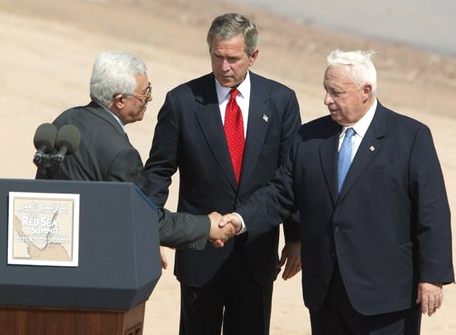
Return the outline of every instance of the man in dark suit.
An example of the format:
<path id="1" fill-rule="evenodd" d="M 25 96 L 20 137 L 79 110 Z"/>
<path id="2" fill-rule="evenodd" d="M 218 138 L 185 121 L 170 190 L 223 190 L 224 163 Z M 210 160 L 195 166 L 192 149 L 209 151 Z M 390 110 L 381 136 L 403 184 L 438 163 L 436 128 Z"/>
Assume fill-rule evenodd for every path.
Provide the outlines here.
<path id="1" fill-rule="evenodd" d="M 235 210 L 238 204 L 273 177 L 275 170 L 283 161 L 300 124 L 299 108 L 295 93 L 283 85 L 248 71 L 258 56 L 256 26 L 240 14 L 225 14 L 214 19 L 207 36 L 213 72 L 179 86 L 168 93 L 159 114 L 150 156 L 145 166 L 148 178 L 157 182 L 150 185 L 149 196 L 161 205 L 166 202 L 172 175 L 179 169 L 180 181 L 178 210 L 203 215 L 214 210 L 225 213 Z M 269 334 L 269 326 L 273 283 L 280 269 L 280 265 L 286 262 L 283 278 L 289 278 L 300 270 L 298 221 L 285 221 L 285 246 L 280 264 L 277 253 L 279 234 L 278 228 L 270 231 L 249 245 L 245 244 L 246 236 L 240 236 L 228 242 L 223 249 L 216 249 L 209 243 L 203 252 L 176 251 L 175 274 L 181 285 L 181 312 L 180 335 L 219 335 L 223 324 L 223 334 L 228 335 L 254 334 L 258 335 Z"/>
<path id="2" fill-rule="evenodd" d="M 413 335 L 420 333 L 421 312 L 432 315 L 442 303 L 442 285 L 454 282 L 451 243 L 450 214 L 442 173 L 429 129 L 424 124 L 385 108 L 376 100 L 376 71 L 369 52 L 344 52 L 337 50 L 329 55 L 324 79 L 325 99 L 323 99 L 331 114 L 303 125 L 284 165 L 280 168 L 271 184 L 259 191 L 235 213 L 225 218 L 240 227 L 242 217 L 250 241 L 265 233 L 296 207 L 300 210 L 302 254 L 302 280 L 304 300 L 310 312 L 313 335 L 373 334 L 378 335 L 402 334 Z"/>
<path id="3" fill-rule="evenodd" d="M 71 123 L 78 128 L 81 134 L 81 140 L 78 150 L 74 153 L 67 156 L 53 177 L 53 179 L 130 182 L 134 183 L 145 193 L 148 188 L 148 183 L 139 153 L 130 143 L 124 130 L 124 125 L 142 120 L 148 103 L 151 99 L 151 85 L 148 79 L 146 66 L 143 61 L 131 54 L 120 52 L 107 52 L 99 55 L 95 61 L 90 83 L 90 94 L 92 101 L 87 105 L 70 109 L 59 115 L 53 123 L 58 128 Z M 169 246 L 182 247 L 197 250 L 204 248 L 208 239 L 215 239 L 217 235 L 224 239 L 231 235 L 230 230 L 222 231 L 216 228 L 218 213 L 197 216 L 181 213 L 172 213 L 162 208 L 158 208 L 160 244 Z"/>

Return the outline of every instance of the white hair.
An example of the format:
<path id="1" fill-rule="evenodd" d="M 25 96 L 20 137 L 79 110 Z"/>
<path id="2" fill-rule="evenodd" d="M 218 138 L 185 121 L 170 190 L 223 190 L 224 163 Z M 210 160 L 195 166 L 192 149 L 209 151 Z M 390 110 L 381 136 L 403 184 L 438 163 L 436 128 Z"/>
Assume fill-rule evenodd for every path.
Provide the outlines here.
<path id="1" fill-rule="evenodd" d="M 133 94 L 137 86 L 136 76 L 146 74 L 147 70 L 145 63 L 137 57 L 128 53 L 116 51 L 108 51 L 98 55 L 93 66 L 90 82 L 90 95 L 91 99 L 107 107 L 112 102 L 113 98 L 116 94 Z"/>
<path id="2" fill-rule="evenodd" d="M 375 67 L 371 59 L 372 55 L 376 52 L 372 51 L 343 51 L 338 49 L 331 52 L 327 57 L 328 67 L 336 65 L 344 65 L 348 68 L 354 83 L 358 84 L 361 88 L 362 85 L 369 84 L 372 88 L 373 97 L 376 95 L 377 85 L 377 76 Z"/>

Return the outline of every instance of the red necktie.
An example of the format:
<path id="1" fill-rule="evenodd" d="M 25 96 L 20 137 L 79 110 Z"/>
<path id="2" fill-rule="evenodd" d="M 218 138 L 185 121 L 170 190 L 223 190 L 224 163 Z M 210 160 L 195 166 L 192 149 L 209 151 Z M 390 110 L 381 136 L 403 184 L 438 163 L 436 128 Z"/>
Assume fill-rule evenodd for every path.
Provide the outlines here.
<path id="1" fill-rule="evenodd" d="M 236 88 L 230 91 L 230 97 L 226 109 L 224 126 L 226 139 L 237 183 L 239 183 L 244 149 L 244 131 L 242 113 L 236 101 L 236 97 L 239 92 Z"/>

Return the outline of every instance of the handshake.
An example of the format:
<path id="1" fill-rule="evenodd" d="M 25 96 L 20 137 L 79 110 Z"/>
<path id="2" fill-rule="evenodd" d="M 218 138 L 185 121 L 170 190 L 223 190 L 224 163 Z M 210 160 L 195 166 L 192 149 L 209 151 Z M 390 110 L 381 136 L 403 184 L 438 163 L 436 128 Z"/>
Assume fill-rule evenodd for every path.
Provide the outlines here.
<path id="1" fill-rule="evenodd" d="M 228 214 L 222 216 L 219 212 L 213 212 L 208 215 L 211 223 L 209 234 L 209 241 L 217 248 L 223 247 L 225 242 L 229 239 L 236 235 L 241 231 L 242 227 L 242 222 L 240 216 L 232 213 Z"/>

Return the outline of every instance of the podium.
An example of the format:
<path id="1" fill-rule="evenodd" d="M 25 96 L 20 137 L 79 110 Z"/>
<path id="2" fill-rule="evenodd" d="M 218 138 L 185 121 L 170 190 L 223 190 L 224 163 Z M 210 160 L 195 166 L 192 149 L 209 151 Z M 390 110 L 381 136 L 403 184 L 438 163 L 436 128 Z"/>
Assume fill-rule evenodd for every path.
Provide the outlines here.
<path id="1" fill-rule="evenodd" d="M 143 333 L 143 323 L 146 301 L 152 292 L 161 274 L 157 217 L 155 207 L 133 183 L 43 180 L 0 179 L 0 335 L 139 335 Z M 79 220 L 77 265 L 69 266 L 61 266 L 12 264 L 8 262 L 8 231 L 9 223 L 8 216 L 10 197 L 10 192 L 29 192 L 41 194 L 79 194 Z"/>

